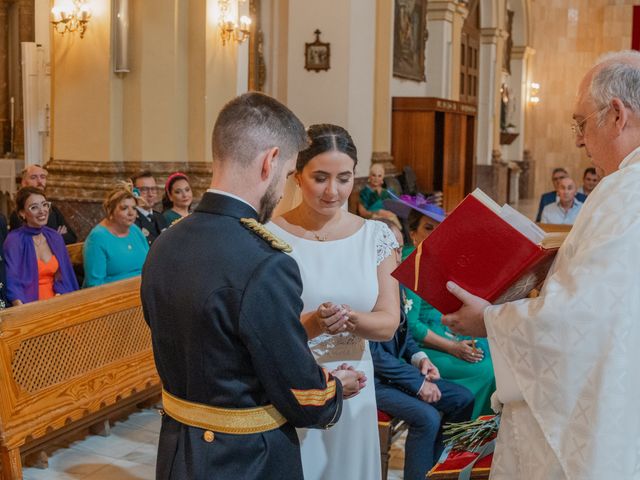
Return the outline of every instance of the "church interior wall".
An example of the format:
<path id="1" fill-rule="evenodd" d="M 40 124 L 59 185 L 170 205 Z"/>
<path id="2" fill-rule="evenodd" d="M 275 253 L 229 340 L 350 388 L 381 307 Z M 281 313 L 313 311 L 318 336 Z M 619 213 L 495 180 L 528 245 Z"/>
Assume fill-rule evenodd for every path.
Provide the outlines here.
<path id="1" fill-rule="evenodd" d="M 632 5 L 638 3 L 632 0 L 588 0 L 570 1 L 565 0 L 550 2 L 530 2 L 532 31 L 532 44 L 536 54 L 532 56 L 530 80 L 540 84 L 540 102 L 528 109 L 526 117 L 526 147 L 531 153 L 536 163 L 535 196 L 551 189 L 550 177 L 552 169 L 557 166 L 565 166 L 573 178 L 580 184 L 584 168 L 592 166 L 584 150 L 575 147 L 575 141 L 570 129 L 570 124 L 577 88 L 581 78 L 602 53 L 614 50 L 629 49 L 631 45 Z"/>
<path id="2" fill-rule="evenodd" d="M 373 98 L 375 57 L 374 56 L 376 13 L 369 0 L 310 2 L 303 0 L 289 0 L 287 89 L 286 98 L 288 106 L 299 116 L 305 125 L 317 123 L 334 123 L 345 127 L 351 134 L 358 148 L 359 162 L 356 175 L 366 175 L 371 159 L 373 140 Z M 330 69 L 326 71 L 309 71 L 305 69 L 305 44 L 315 41 L 315 29 L 321 30 L 320 41 L 330 43 Z"/>
<path id="3" fill-rule="evenodd" d="M 223 103 L 247 89 L 248 43 L 221 45 L 217 24 L 219 19 L 218 0 L 131 2 L 130 73 L 113 74 L 111 62 L 111 0 L 91 0 L 92 17 L 84 39 L 75 34 L 59 35 L 49 30 L 48 0 L 35 0 L 37 41 L 47 49 L 51 40 L 52 99 L 51 157 L 54 162 L 101 162 L 136 165 L 189 165 L 199 168 L 210 161 L 210 129 Z M 566 166 L 577 180 L 589 162 L 582 150 L 576 149 L 569 128 L 575 91 L 579 78 L 601 53 L 630 46 L 632 0 L 595 0 L 536 2 L 529 0 L 479 0 L 481 38 L 476 161 L 483 175 L 494 175 L 496 158 L 501 162 L 520 161 L 528 150 L 535 163 L 534 180 L 528 194 L 535 196 L 549 188 L 549 170 L 558 165 Z M 458 21 L 464 17 L 464 5 L 454 1 L 434 0 L 428 3 L 428 38 L 425 57 L 426 82 L 414 82 L 393 77 L 390 58 L 377 58 L 393 46 L 393 27 L 380 22 L 379 13 L 392 11 L 392 0 L 378 0 L 374 9 L 368 0 L 309 2 L 302 0 L 261 0 L 261 10 L 267 71 L 265 91 L 288 104 L 306 123 L 331 122 L 343 125 L 352 133 L 361 154 L 357 175 L 365 176 L 373 155 L 390 151 L 390 98 L 398 96 L 432 96 L 456 100 Z M 499 146 L 500 85 L 505 82 L 515 94 L 514 122 L 520 136 L 509 146 Z M 304 70 L 304 43 L 313 41 L 316 27 L 322 31 L 321 40 L 331 44 L 331 69 L 317 72 Z M 500 67 L 503 50 L 506 7 L 514 11 L 512 70 L 507 76 Z M 540 83 L 540 103 L 534 105 L 528 101 L 530 82 Z M 249 1 L 239 7 L 247 10 Z"/>

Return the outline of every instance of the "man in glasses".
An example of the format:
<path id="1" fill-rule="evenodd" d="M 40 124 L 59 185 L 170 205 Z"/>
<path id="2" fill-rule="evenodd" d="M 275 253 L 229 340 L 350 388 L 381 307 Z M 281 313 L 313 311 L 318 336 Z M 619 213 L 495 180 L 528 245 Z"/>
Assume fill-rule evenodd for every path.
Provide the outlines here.
<path id="1" fill-rule="evenodd" d="M 541 195 L 538 211 L 536 217 L 536 222 L 541 222 L 542 212 L 546 206 L 555 203 L 559 201 L 558 191 L 560 182 L 563 178 L 569 177 L 567 170 L 561 167 L 553 168 L 551 179 L 554 187 L 554 190 L 545 193 Z M 582 203 L 586 199 L 586 195 L 582 193 L 577 193 L 575 198 Z"/>
<path id="2" fill-rule="evenodd" d="M 155 179 L 150 171 L 143 171 L 131 178 L 134 187 L 143 201 L 143 202 L 137 206 L 137 217 L 135 223 L 142 231 L 150 245 L 168 226 L 166 221 L 163 215 L 152 208 L 157 202 L 157 187 Z"/>
<path id="3" fill-rule="evenodd" d="M 49 214 L 47 226 L 57 231 L 61 234 L 66 245 L 77 242 L 77 238 L 76 234 L 67 222 L 61 211 L 52 203 Z M 46 189 L 48 174 L 47 170 L 36 163 L 27 167 L 22 171 L 21 186 L 24 187 L 29 186 L 39 188 L 44 192 Z M 22 226 L 22 221 L 15 210 L 10 214 L 9 225 L 11 230 L 15 229 Z"/>
<path id="4" fill-rule="evenodd" d="M 587 73 L 580 85 L 573 115 L 573 129 L 577 146 L 584 149 L 594 165 L 604 170 L 604 178 L 589 196 L 557 256 L 538 297 L 493 306 L 451 282 L 446 286 L 464 303 L 460 310 L 444 317 L 442 321 L 458 334 L 488 336 L 496 374 L 497 398 L 503 405 L 500 428 L 492 468 L 492 480 L 521 479 L 637 479 L 640 465 L 638 438 L 640 431 L 640 377 L 637 373 L 640 357 L 640 187 L 640 52 L 626 51 L 607 55 Z"/>

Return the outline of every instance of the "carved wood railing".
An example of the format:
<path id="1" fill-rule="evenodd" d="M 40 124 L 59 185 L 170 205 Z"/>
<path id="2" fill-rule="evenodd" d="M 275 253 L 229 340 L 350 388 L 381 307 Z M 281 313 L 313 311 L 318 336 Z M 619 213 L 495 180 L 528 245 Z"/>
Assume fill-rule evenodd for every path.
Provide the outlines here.
<path id="1" fill-rule="evenodd" d="M 2 480 L 22 479 L 21 450 L 37 447 L 68 431 L 93 425 L 127 405 L 134 405 L 160 393 L 160 383 L 154 364 L 149 330 L 143 318 L 139 292 L 141 278 L 137 277 L 102 286 L 75 292 L 40 302 L 34 302 L 0 312 L 0 425 L 0 457 L 2 461 Z"/>

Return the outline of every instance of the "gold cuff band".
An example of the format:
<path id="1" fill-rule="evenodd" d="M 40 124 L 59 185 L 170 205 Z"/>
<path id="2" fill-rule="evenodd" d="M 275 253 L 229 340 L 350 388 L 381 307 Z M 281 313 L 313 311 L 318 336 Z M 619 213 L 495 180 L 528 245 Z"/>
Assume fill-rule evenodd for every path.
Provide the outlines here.
<path id="1" fill-rule="evenodd" d="M 248 434 L 259 433 L 276 429 L 286 423 L 286 419 L 281 415 L 273 405 L 243 409 L 234 409 L 220 408 L 184 400 L 174 396 L 162 389 L 163 408 L 166 413 L 176 420 L 187 425 L 216 432 L 232 434 Z"/>

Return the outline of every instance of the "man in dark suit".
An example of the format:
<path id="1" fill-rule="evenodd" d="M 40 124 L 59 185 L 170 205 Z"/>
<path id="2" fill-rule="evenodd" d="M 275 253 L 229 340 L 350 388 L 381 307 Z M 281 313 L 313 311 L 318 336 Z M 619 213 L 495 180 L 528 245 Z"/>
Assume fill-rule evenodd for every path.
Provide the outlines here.
<path id="1" fill-rule="evenodd" d="M 376 401 L 379 409 L 406 422 L 409 426 L 405 447 L 404 480 L 424 480 L 426 474 L 437 461 L 443 450 L 441 425 L 448 422 L 459 422 L 469 420 L 473 411 L 474 401 L 473 394 L 466 388 L 440 378 L 439 372 L 424 352 L 420 350 L 408 331 L 404 308 L 408 308 L 404 292 L 401 288 L 401 318 L 399 326 L 392 339 L 386 342 L 370 342 L 370 348 L 374 366 Z M 400 264 L 403 241 L 401 232 L 395 226 L 383 220 L 393 231 L 400 246 L 397 252 L 397 260 Z"/>
<path id="2" fill-rule="evenodd" d="M 50 209 L 47 226 L 57 231 L 61 234 L 66 245 L 77 242 L 77 236 L 73 230 L 68 224 L 61 211 L 53 203 Z M 47 182 L 48 173 L 44 168 L 37 164 L 33 164 L 25 168 L 22 173 L 21 187 L 30 186 L 35 187 L 45 191 Z M 9 222 L 9 226 L 11 230 L 18 228 L 24 223 L 15 210 L 10 215 Z"/>
<path id="3" fill-rule="evenodd" d="M 357 392 L 358 374 L 346 369 L 331 374 L 318 366 L 308 348 L 306 334 L 300 322 L 302 287 L 297 263 L 284 252 L 290 247 L 267 231 L 260 222 L 268 220 L 282 194 L 287 174 L 292 173 L 297 153 L 306 146 L 306 134 L 301 123 L 290 110 L 272 98 L 258 93 L 248 93 L 229 102 L 220 112 L 213 131 L 213 176 L 211 185 L 195 212 L 160 235 L 151 247 L 143 270 L 141 293 L 145 318 L 150 325 L 156 366 L 163 384 L 163 419 L 158 450 L 157 479 L 303 479 L 298 437 L 294 427 L 327 428 L 336 422 L 341 414 L 342 395 Z M 336 319 L 319 311 L 317 320 L 332 323 Z"/>
<path id="4" fill-rule="evenodd" d="M 404 480 L 423 480 L 430 469 L 435 465 L 443 450 L 441 426 L 445 423 L 466 421 L 470 419 L 474 404 L 473 394 L 466 388 L 440 378 L 438 370 L 420 349 L 408 332 L 404 313 L 393 339 L 387 342 L 369 342 L 374 365 L 376 399 L 378 408 L 392 416 L 404 420 L 409 426 L 405 447 Z"/>
<path id="5" fill-rule="evenodd" d="M 153 209 L 157 201 L 157 186 L 154 178 L 150 171 L 143 171 L 131 178 L 134 188 L 139 192 L 139 198 L 143 200 L 144 204 L 136 207 L 137 213 L 135 224 L 140 228 L 148 242 L 150 246 L 156 238 L 168 227 L 167 222 L 163 215 Z"/>
<path id="6" fill-rule="evenodd" d="M 541 195 L 539 206 L 535 221 L 540 223 L 543 209 L 548 205 L 558 201 L 558 189 L 560 180 L 569 176 L 567 170 L 561 167 L 553 168 L 552 175 L 552 179 L 554 190 Z M 578 192 L 575 198 L 582 203 L 586 200 L 586 194 Z"/>

